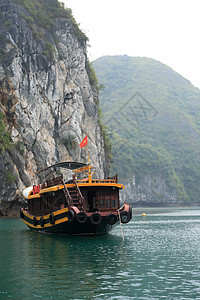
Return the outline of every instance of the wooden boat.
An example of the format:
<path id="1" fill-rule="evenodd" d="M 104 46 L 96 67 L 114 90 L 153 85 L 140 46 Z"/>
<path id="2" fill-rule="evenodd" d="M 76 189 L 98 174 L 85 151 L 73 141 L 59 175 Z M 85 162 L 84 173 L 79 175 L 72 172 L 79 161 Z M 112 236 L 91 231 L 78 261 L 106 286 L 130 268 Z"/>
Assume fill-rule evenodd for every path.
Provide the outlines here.
<path id="1" fill-rule="evenodd" d="M 51 234 L 78 235 L 99 235 L 108 233 L 111 229 L 119 223 L 128 223 L 132 217 L 132 209 L 129 205 L 125 203 L 120 208 L 119 194 L 119 190 L 124 189 L 124 185 L 118 183 L 117 175 L 106 179 L 93 179 L 90 165 L 77 162 L 62 162 L 46 168 L 38 172 L 44 172 L 50 169 L 61 168 L 66 168 L 73 171 L 72 179 L 65 181 L 62 175 L 46 180 L 42 183 L 27 188 L 23 191 L 23 195 L 29 206 L 25 209 L 21 209 L 20 214 L 23 221 L 31 230 Z M 81 178 L 85 173 L 87 172 L 86 178 Z"/>

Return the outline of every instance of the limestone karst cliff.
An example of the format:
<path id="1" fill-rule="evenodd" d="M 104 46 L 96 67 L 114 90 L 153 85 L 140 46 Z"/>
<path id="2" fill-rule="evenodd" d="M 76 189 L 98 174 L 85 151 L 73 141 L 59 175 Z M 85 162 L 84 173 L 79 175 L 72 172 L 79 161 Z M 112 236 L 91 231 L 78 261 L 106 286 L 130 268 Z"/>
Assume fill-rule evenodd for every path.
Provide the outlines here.
<path id="1" fill-rule="evenodd" d="M 33 179 L 33 174 L 39 169 L 59 161 L 72 160 L 86 162 L 87 158 L 85 148 L 81 149 L 78 145 L 87 133 L 89 140 L 89 145 L 91 156 L 91 164 L 96 166 L 97 176 L 103 177 L 107 169 L 101 128 L 99 124 L 98 101 L 97 89 L 92 83 L 86 51 L 86 37 L 79 29 L 69 12 L 56 0 L 49 1 L 47 21 L 43 17 L 45 13 L 45 0 L 37 1 L 9 0 L 0 0 L 0 107 L 2 124 L 10 134 L 11 139 L 8 146 L 1 147 L 0 156 L 0 208 L 1 214 L 6 214 L 6 210 L 9 206 L 8 203 L 14 203 L 21 198 L 21 192 L 24 187 L 30 185 Z M 43 10 L 43 16 L 36 15 Z M 52 19 L 47 25 L 48 17 Z"/>

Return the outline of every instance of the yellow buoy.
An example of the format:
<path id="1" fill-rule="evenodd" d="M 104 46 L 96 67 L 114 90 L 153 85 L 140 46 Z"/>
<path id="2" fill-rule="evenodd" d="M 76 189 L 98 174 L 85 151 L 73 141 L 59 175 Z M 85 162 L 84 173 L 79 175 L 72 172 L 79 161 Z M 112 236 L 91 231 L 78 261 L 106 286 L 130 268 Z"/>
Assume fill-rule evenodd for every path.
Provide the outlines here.
<path id="1" fill-rule="evenodd" d="M 141 215 L 144 217 L 146 217 L 146 214 L 144 213 Z"/>

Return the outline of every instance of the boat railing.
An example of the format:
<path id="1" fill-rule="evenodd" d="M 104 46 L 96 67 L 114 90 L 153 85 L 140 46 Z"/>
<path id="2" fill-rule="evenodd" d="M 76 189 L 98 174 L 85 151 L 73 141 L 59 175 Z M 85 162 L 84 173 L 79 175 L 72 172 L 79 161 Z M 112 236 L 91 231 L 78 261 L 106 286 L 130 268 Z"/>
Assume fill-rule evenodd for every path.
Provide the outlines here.
<path id="1" fill-rule="evenodd" d="M 63 184 L 63 175 L 53 178 L 49 180 L 47 180 L 47 182 L 42 185 L 42 188 L 44 188 L 43 185 L 46 187 L 51 187 L 56 185 Z M 117 173 L 116 176 L 105 178 L 107 179 L 92 179 L 91 183 L 98 183 L 102 184 L 111 183 L 116 183 L 118 182 Z M 78 184 L 89 183 L 89 178 L 86 178 L 77 180 L 76 181 Z M 66 182 L 64 182 L 68 184 L 70 183 L 74 183 L 73 180 L 69 180 L 71 181 Z"/>
<path id="2" fill-rule="evenodd" d="M 106 179 L 100 180 L 102 179 L 98 180 L 100 179 L 92 179 L 92 182 L 90 183 L 104 183 L 102 184 L 109 183 L 116 183 L 116 180 L 112 179 Z M 76 182 L 80 184 L 81 183 L 89 183 L 89 180 L 87 179 L 84 179 L 80 180 L 76 180 Z"/>
<path id="3" fill-rule="evenodd" d="M 102 184 L 111 183 L 118 183 L 118 176 L 116 173 L 116 175 L 112 177 L 108 177 L 105 179 L 92 179 L 92 181 L 89 181 L 89 178 L 85 178 L 80 180 L 77 180 L 76 179 L 77 183 L 81 184 L 86 183 L 104 183 Z"/>
<path id="4" fill-rule="evenodd" d="M 47 183 L 47 187 L 51 187 L 55 185 L 63 184 L 63 175 L 60 176 L 55 178 L 53 178 L 49 180 L 47 180 L 46 185 Z"/>
<path id="5" fill-rule="evenodd" d="M 117 184 L 118 182 L 118 174 L 116 174 L 116 175 L 111 177 L 107 177 L 107 179 L 114 180 Z"/>

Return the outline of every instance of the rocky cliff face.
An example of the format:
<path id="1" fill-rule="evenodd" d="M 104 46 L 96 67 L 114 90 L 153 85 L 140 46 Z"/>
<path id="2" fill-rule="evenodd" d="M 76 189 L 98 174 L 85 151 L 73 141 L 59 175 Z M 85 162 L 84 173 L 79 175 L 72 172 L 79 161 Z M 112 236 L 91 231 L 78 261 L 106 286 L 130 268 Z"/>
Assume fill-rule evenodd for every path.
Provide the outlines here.
<path id="1" fill-rule="evenodd" d="M 178 192 L 175 190 L 170 190 L 165 180 L 159 175 L 154 175 L 148 174 L 143 177 L 141 182 L 136 184 L 135 176 L 132 176 L 132 178 L 129 178 L 125 184 L 125 189 L 122 193 L 121 199 L 123 202 L 126 201 L 135 205 L 136 206 L 166 206 L 173 205 L 182 204 L 182 201 L 178 201 Z"/>
<path id="2" fill-rule="evenodd" d="M 107 167 L 105 159 L 104 145 L 99 124 L 98 106 L 97 105 L 98 97 L 95 87 L 91 86 L 87 68 L 86 41 L 80 40 L 74 31 L 72 21 L 66 18 L 56 18 L 50 32 L 34 24 L 34 31 L 30 24 L 30 15 L 26 9 L 13 1 L 0 0 L 0 105 L 0 109 L 5 116 L 4 120 L 11 134 L 12 144 L 7 151 L 0 151 L 0 198 L 1 206 L 4 206 L 3 215 L 6 209 L 5 201 L 11 201 L 20 199 L 22 189 L 33 182 L 34 172 L 46 166 L 61 161 L 70 160 L 87 162 L 86 148 L 80 149 L 79 144 L 86 134 L 88 135 L 91 158 L 91 164 L 96 166 L 97 176 L 103 177 Z"/>

